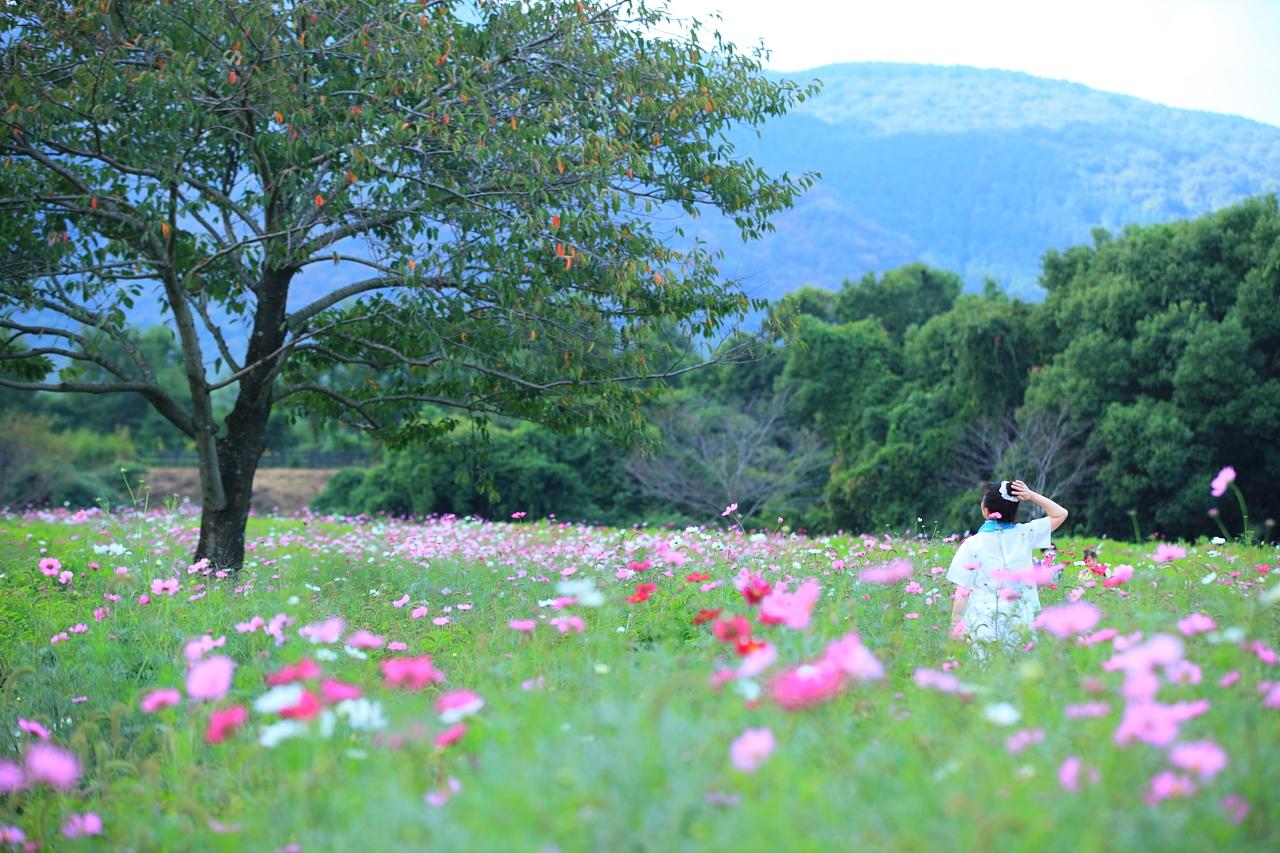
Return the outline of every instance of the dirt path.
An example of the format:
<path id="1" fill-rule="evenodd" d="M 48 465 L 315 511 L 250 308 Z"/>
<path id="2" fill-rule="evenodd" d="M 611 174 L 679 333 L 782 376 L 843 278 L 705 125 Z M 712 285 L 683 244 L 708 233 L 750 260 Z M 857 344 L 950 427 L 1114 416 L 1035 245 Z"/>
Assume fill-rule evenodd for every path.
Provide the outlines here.
<path id="1" fill-rule="evenodd" d="M 252 506 L 259 513 L 271 512 L 292 513 L 306 507 L 312 499 L 320 494 L 331 477 L 336 473 L 334 469 L 259 468 L 255 478 Z M 150 488 L 152 504 L 159 503 L 174 493 L 198 504 L 200 495 L 196 468 L 155 467 L 148 470 L 146 481 Z"/>

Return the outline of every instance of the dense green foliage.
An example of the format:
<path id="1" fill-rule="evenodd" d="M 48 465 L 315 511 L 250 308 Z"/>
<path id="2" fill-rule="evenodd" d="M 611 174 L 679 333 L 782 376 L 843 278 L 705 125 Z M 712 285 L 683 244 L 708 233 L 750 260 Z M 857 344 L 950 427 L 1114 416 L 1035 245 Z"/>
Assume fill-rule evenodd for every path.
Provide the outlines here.
<path id="1" fill-rule="evenodd" d="M 1235 465 L 1255 524 L 1280 512 L 1274 488 L 1280 469 L 1276 438 L 1280 416 L 1280 215 L 1275 198 L 1265 196 L 1196 220 L 1097 234 L 1096 243 L 1045 256 L 1045 302 L 1025 303 L 991 289 L 981 295 L 960 295 L 956 277 L 913 267 L 847 284 L 838 294 L 806 289 L 784 299 L 776 310 L 799 323 L 795 339 L 779 351 L 780 383 L 795 383 L 800 412 L 829 437 L 839 452 L 826 488 L 826 524 L 851 529 L 911 525 L 918 516 L 955 530 L 971 515 L 972 487 L 989 477 L 1038 477 L 1072 506 L 1074 523 L 1111 536 L 1131 533 L 1131 510 L 1144 531 L 1185 536 L 1216 529 L 1205 515 L 1212 503 L 1205 484 L 1221 466 Z M 1243 523 L 1233 502 L 1222 507 L 1223 518 L 1238 532 Z"/>

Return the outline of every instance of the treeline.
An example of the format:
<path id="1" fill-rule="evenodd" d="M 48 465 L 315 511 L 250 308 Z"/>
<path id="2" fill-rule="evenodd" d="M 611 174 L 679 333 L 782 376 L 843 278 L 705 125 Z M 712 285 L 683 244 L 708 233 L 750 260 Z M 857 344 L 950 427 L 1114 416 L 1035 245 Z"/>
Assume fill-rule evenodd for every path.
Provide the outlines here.
<path id="1" fill-rule="evenodd" d="M 1270 195 L 1194 220 L 1095 234 L 1093 244 L 1045 254 L 1042 303 L 1013 300 L 991 282 L 979 294 L 963 294 L 960 276 L 918 264 L 844 283 L 837 292 L 803 287 L 772 306 L 766 328 L 781 330 L 772 340 L 737 340 L 731 362 L 689 373 L 656 394 L 640 425 L 653 453 L 616 446 L 591 433 L 558 434 L 538 425 L 509 421 L 459 426 L 434 445 L 382 450 L 378 465 L 341 471 L 313 505 L 319 510 L 347 513 L 423 514 L 449 512 L 499 518 L 518 513 L 611 524 L 709 521 L 731 502 L 750 525 L 785 524 L 815 530 L 966 529 L 975 521 L 977 484 L 989 478 L 1022 477 L 1071 508 L 1073 528 L 1097 534 L 1192 537 L 1218 531 L 1207 512 L 1216 508 L 1231 531 L 1242 529 L 1235 501 L 1211 499 L 1207 483 L 1223 465 L 1235 466 L 1256 534 L 1280 509 L 1273 485 L 1280 475 L 1280 212 Z M 46 402 L 41 416 L 66 428 L 100 428 L 139 445 L 170 441 L 177 435 L 144 406 L 98 401 Z M 273 452 L 290 443 L 337 446 L 359 439 L 280 420 L 272 437 Z M 160 347 L 168 332 L 153 329 L 145 338 Z"/>

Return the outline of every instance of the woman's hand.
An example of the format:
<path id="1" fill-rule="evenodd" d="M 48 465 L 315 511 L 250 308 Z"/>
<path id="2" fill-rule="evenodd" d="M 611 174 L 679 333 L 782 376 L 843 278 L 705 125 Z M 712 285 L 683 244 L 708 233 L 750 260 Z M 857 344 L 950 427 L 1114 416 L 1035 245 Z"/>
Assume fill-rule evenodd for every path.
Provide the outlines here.
<path id="1" fill-rule="evenodd" d="M 1035 498 L 1040 496 L 1030 489 L 1024 481 L 1018 480 L 1010 482 L 1009 491 L 1011 495 L 1019 500 L 1029 500 L 1036 503 Z"/>

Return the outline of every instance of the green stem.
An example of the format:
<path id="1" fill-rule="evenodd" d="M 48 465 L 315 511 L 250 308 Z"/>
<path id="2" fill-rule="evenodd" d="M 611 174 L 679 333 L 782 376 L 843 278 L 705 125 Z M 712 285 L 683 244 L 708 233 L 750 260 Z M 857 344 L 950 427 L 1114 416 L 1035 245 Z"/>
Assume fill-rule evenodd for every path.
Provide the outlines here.
<path id="1" fill-rule="evenodd" d="M 1127 513 L 1130 516 L 1134 532 L 1135 542 L 1140 544 L 1143 540 L 1142 539 L 1138 522 L 1136 510 L 1131 510 Z"/>
<path id="2" fill-rule="evenodd" d="M 1229 541 L 1233 538 L 1219 515 L 1213 515 L 1214 520 L 1222 533 L 1223 538 Z"/>
<path id="3" fill-rule="evenodd" d="M 1235 495 L 1241 511 L 1243 528 L 1242 535 L 1245 545 L 1251 544 L 1251 530 L 1249 524 L 1247 510 L 1244 497 L 1241 491 L 1234 483 L 1230 483 L 1230 488 Z"/>

